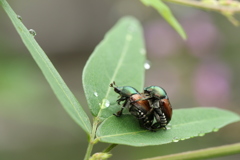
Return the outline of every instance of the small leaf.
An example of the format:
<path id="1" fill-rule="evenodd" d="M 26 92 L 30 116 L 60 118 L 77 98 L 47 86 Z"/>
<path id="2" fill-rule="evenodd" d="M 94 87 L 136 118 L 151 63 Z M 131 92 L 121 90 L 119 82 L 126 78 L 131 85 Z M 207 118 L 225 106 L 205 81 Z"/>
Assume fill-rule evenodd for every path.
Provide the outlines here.
<path id="1" fill-rule="evenodd" d="M 95 153 L 89 160 L 106 160 L 108 159 L 113 155 L 109 153 L 97 152 L 99 153 Z"/>
<path id="2" fill-rule="evenodd" d="M 187 39 L 187 38 L 186 34 L 181 26 L 175 18 L 171 12 L 171 11 L 168 6 L 164 4 L 161 0 L 141 0 L 143 4 L 145 4 L 147 6 L 151 6 L 157 10 L 170 25 L 178 32 L 183 39 Z"/>
<path id="3" fill-rule="evenodd" d="M 27 29 L 19 18 L 9 5 L 5 0 L 0 0 L 1 4 L 11 20 L 14 26 L 18 32 L 23 42 L 31 54 L 43 73 L 53 90 L 55 94 L 65 109 L 76 122 L 83 128 L 85 132 L 90 133 L 91 129 L 91 126 L 90 121 L 88 117 L 73 94 L 69 89 L 47 56 L 42 49 L 38 44 L 34 38 L 33 33 L 29 33 L 29 30 Z M 30 31 L 33 32 L 33 30 Z"/>
<path id="4" fill-rule="evenodd" d="M 114 81 L 115 81 L 118 86 L 132 86 L 141 91 L 143 86 L 144 76 L 145 49 L 143 39 L 142 30 L 141 26 L 137 20 L 131 17 L 126 17 L 122 19 L 107 33 L 102 41 L 96 48 L 90 57 L 84 69 L 83 74 L 83 85 L 86 97 L 91 111 L 94 116 L 98 116 L 104 119 L 110 116 L 118 110 L 120 110 L 119 106 L 116 102 L 118 96 L 109 85 Z"/>
<path id="5" fill-rule="evenodd" d="M 240 120 L 239 115 L 229 111 L 221 109 L 215 108 L 209 108 L 197 107 L 199 108 L 184 109 L 180 109 L 174 110 L 173 114 L 172 121 L 170 121 L 171 129 L 165 130 L 161 129 L 156 132 L 152 132 L 145 130 L 140 127 L 136 118 L 130 115 L 124 115 L 120 117 L 111 116 L 102 123 L 99 127 L 97 131 L 97 137 L 100 141 L 109 143 L 129 145 L 132 146 L 140 146 L 157 145 L 164 144 L 199 136 L 202 136 L 206 133 L 213 132 L 226 125 Z"/>

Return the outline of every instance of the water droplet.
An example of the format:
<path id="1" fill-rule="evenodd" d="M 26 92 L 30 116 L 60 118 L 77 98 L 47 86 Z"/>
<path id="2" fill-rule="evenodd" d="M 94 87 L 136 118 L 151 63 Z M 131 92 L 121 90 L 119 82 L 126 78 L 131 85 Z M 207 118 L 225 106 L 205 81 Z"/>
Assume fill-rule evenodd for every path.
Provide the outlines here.
<path id="1" fill-rule="evenodd" d="M 150 61 L 146 60 L 146 62 L 144 64 L 144 68 L 147 70 L 151 68 Z"/>
<path id="2" fill-rule="evenodd" d="M 168 127 L 165 128 L 168 130 L 170 130 L 172 128 L 168 126 Z"/>
<path id="3" fill-rule="evenodd" d="M 109 100 L 106 100 L 104 105 L 106 106 L 104 107 L 109 107 L 110 105 L 110 104 Z"/>
<path id="4" fill-rule="evenodd" d="M 132 35 L 129 35 L 129 33 L 126 37 L 127 42 L 128 41 L 131 41 L 132 39 Z"/>
<path id="5" fill-rule="evenodd" d="M 185 140 L 187 138 L 182 138 L 179 140 Z"/>
<path id="6" fill-rule="evenodd" d="M 22 17 L 19 15 L 17 15 L 17 18 L 22 21 Z"/>
<path id="7" fill-rule="evenodd" d="M 143 48 L 140 49 L 140 54 L 145 55 L 146 54 L 146 50 Z"/>
<path id="8" fill-rule="evenodd" d="M 172 141 L 173 142 L 178 142 L 179 140 L 179 138 L 178 137 L 174 137 Z"/>
<path id="9" fill-rule="evenodd" d="M 186 137 L 185 139 L 190 139 L 190 137 Z"/>
<path id="10" fill-rule="evenodd" d="M 206 134 L 201 132 L 197 135 L 201 137 L 205 135 Z"/>
<path id="11" fill-rule="evenodd" d="M 35 30 L 31 29 L 29 29 L 29 33 L 33 35 L 35 38 L 36 34 Z"/>
<path id="12" fill-rule="evenodd" d="M 102 102 L 101 108 L 103 109 L 109 107 L 110 105 L 110 101 L 106 99 L 103 99 Z"/>
<path id="13" fill-rule="evenodd" d="M 219 128 L 213 128 L 213 130 L 211 131 L 215 132 L 219 131 Z"/>
<path id="14" fill-rule="evenodd" d="M 98 96 L 98 94 L 95 90 L 94 94 L 97 98 Z"/>

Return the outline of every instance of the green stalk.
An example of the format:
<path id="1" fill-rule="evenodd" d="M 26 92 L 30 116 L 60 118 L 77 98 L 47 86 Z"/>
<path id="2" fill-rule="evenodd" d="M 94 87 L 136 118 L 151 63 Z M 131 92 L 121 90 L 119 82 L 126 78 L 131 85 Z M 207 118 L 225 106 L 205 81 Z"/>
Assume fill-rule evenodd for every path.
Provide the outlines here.
<path id="1" fill-rule="evenodd" d="M 96 132 L 98 125 L 101 121 L 99 118 L 101 115 L 101 110 L 102 112 L 101 106 L 97 116 L 94 118 L 92 130 L 90 137 L 90 138 L 87 150 L 85 156 L 84 160 L 89 160 L 89 159 L 91 155 L 94 144 L 96 144 L 99 140 L 99 139 L 94 137 L 96 137 Z"/>
<path id="2" fill-rule="evenodd" d="M 211 10 L 219 12 L 225 12 L 238 13 L 240 12 L 240 8 L 235 7 L 221 6 L 215 5 L 211 5 L 204 3 L 200 1 L 186 0 L 163 0 L 165 1 L 178 4 L 187 6 L 191 6 L 192 7 L 204 9 Z"/>
<path id="3" fill-rule="evenodd" d="M 98 126 L 99 120 L 99 118 L 97 117 L 95 117 L 93 122 L 93 126 L 92 131 L 91 133 L 89 142 L 87 150 L 85 156 L 84 160 L 89 160 L 90 156 L 91 155 L 94 144 L 98 142 L 95 140 L 96 131 Z"/>
<path id="4" fill-rule="evenodd" d="M 202 159 L 206 159 L 220 157 L 229 155 L 238 154 L 240 153 L 240 143 L 235 143 L 237 144 L 225 145 L 223 146 L 210 148 L 193 151 L 185 152 L 177 154 L 175 154 L 164 156 L 152 158 L 144 159 L 145 160 L 174 160 L 179 159 L 184 160 L 188 160 L 195 159 L 193 160 Z"/>
<path id="5" fill-rule="evenodd" d="M 119 144 L 112 144 L 110 145 L 104 150 L 103 151 L 104 153 L 108 153 L 109 152 Z"/>

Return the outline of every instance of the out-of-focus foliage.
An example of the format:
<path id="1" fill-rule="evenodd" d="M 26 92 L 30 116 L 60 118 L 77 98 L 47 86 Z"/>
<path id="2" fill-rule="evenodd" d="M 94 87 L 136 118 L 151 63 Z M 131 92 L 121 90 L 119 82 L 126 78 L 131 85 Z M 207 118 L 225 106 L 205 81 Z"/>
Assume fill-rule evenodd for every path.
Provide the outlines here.
<path id="1" fill-rule="evenodd" d="M 151 67 L 146 73 L 146 87 L 153 84 L 163 86 L 167 91 L 174 109 L 204 105 L 215 106 L 240 113 L 240 101 L 239 97 L 240 91 L 239 58 L 240 43 L 239 29 L 233 26 L 222 16 L 213 12 L 205 12 L 181 6 L 169 5 L 173 13 L 188 35 L 188 39 L 185 43 L 179 36 L 152 8 L 143 6 L 139 1 L 119 0 L 106 3 L 102 1 L 81 1 L 73 0 L 67 1 L 61 0 L 30 2 L 26 0 L 18 1 L 8 1 L 18 14 L 22 16 L 23 23 L 29 28 L 33 28 L 38 34 L 35 38 L 44 49 L 67 84 L 81 102 L 82 106 L 88 111 L 81 83 L 81 71 L 89 55 L 109 28 L 121 17 L 127 14 L 137 17 L 143 23 L 148 57 Z M 0 8 L 0 66 L 1 70 L 0 81 L 0 159 L 16 160 L 21 159 L 78 159 L 84 155 L 86 143 L 85 133 L 74 123 L 60 106 L 49 86 L 29 54 L 3 10 Z M 240 127 L 237 123 L 228 126 L 213 134 L 206 136 L 160 146 L 135 148 L 126 146 L 119 146 L 113 153 L 113 160 L 122 159 L 122 152 L 126 159 L 137 159 L 182 152 L 188 150 L 193 150 L 220 145 L 234 143 L 240 140 L 238 131 Z M 96 150 L 100 151 L 106 144 L 96 145 Z M 232 159 L 239 159 L 238 155 L 227 158 Z"/>
<path id="2" fill-rule="evenodd" d="M 3 9 L 6 11 L 13 24 L 20 36 L 23 42 L 24 43 L 43 73 L 45 77 L 48 81 L 54 92 L 63 106 L 73 119 L 82 127 L 84 131 L 90 134 L 91 130 L 91 125 L 88 117 L 84 111 L 75 97 L 69 89 L 61 77 L 44 52 L 35 40 L 34 37 L 36 34 L 34 30 L 32 29 L 28 30 L 23 24 L 21 20 L 17 14 L 16 16 L 16 14 L 5 0 L 1 1 Z"/>
<path id="3" fill-rule="evenodd" d="M 186 39 L 187 38 L 186 34 L 181 26 L 172 14 L 171 10 L 169 9 L 167 5 L 166 5 L 160 0 L 141 0 L 143 4 L 144 3 L 147 6 L 151 6 L 155 8 L 163 17 L 180 35 L 183 39 Z"/>
<path id="4" fill-rule="evenodd" d="M 189 6 L 202 9 L 215 11 L 220 13 L 226 17 L 230 22 L 236 26 L 240 25 L 239 24 L 239 22 L 234 16 L 235 14 L 239 14 L 240 12 L 240 2 L 237 0 L 164 0 L 167 1 L 172 2 L 178 4 Z"/>

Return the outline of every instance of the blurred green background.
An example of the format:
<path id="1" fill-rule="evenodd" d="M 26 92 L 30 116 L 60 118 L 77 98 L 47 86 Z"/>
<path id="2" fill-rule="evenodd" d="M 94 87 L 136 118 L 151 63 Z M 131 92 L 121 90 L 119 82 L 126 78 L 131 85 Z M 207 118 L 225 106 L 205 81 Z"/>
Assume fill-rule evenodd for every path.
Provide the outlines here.
<path id="1" fill-rule="evenodd" d="M 219 14 L 176 5 L 170 5 L 174 14 L 185 30 L 188 36 L 187 41 L 183 41 L 180 37 L 162 18 L 154 9 L 145 6 L 138 1 L 120 0 L 113 1 L 107 0 L 96 1 L 92 0 L 85 1 L 81 0 L 51 0 L 33 1 L 23 0 L 19 1 L 7 0 L 16 13 L 22 16 L 23 23 L 30 29 L 34 29 L 38 33 L 35 38 L 51 60 L 69 87 L 79 100 L 87 113 L 91 116 L 84 96 L 81 77 L 82 71 L 87 59 L 97 44 L 102 40 L 104 35 L 116 22 L 120 18 L 125 15 L 132 15 L 139 19 L 143 25 L 148 57 L 151 67 L 146 73 L 145 86 L 154 85 L 162 86 L 167 91 L 174 109 L 201 106 L 214 106 L 226 109 L 240 114 L 240 83 L 240 62 L 240 28 L 232 25 L 226 18 Z M 54 159 L 63 160 L 67 159 L 76 160 L 83 159 L 87 144 L 86 136 L 82 129 L 72 120 L 59 103 L 39 69 L 28 52 L 3 9 L 0 7 L 0 160 L 31 160 Z M 164 145 L 138 148 L 126 146 L 119 146 L 114 149 L 112 159 L 116 160 L 127 159 L 131 160 L 151 157 L 235 143 L 240 141 L 240 123 L 235 123 L 222 128 L 218 132 L 208 134 L 204 136 Z M 97 144 L 94 148 L 94 152 L 101 152 L 108 144 Z M 215 159 L 239 159 L 240 155 L 235 155 Z"/>

